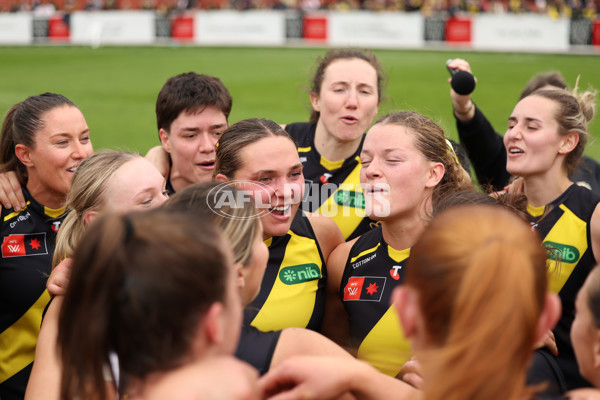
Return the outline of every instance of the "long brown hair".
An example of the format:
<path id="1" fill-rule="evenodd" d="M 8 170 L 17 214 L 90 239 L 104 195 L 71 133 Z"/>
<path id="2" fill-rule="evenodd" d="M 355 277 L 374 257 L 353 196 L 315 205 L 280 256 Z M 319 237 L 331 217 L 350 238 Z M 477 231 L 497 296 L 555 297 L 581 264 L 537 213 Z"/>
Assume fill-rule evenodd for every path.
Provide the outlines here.
<path id="1" fill-rule="evenodd" d="M 516 400 L 529 392 L 525 387 L 525 377 L 537 331 L 537 323 L 544 307 L 547 288 L 546 265 L 546 253 L 538 237 L 523 220 L 510 211 L 497 206 L 471 205 L 453 207 L 435 217 L 411 251 L 404 285 L 415 290 L 419 309 L 424 321 L 425 342 L 432 345 L 419 356 L 431 384 L 425 388 L 425 399 L 430 400 L 470 400 L 493 399 Z"/>
<path id="2" fill-rule="evenodd" d="M 119 216 L 110 213 L 99 217 L 85 233 L 75 252 L 70 283 L 62 305 L 58 326 L 58 344 L 63 366 L 60 399 L 106 399 L 106 389 L 102 370 L 111 352 L 117 353 L 121 377 L 126 381 L 130 378 L 144 379 L 150 373 L 170 370 L 183 364 L 189 356 L 199 324 L 208 308 L 215 302 L 225 303 L 228 277 L 232 270 L 232 262 L 222 233 L 211 222 L 195 214 L 161 210 L 154 210 Z M 122 395 L 127 388 L 123 384 L 119 389 Z"/>

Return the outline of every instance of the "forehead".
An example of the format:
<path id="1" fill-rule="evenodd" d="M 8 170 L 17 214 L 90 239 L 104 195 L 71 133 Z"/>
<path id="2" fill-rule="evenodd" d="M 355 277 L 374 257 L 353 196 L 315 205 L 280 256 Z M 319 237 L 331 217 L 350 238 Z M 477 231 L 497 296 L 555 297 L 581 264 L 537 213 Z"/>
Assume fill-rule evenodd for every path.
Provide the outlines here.
<path id="1" fill-rule="evenodd" d="M 517 113 L 525 113 L 529 117 L 540 119 L 553 119 L 555 114 L 555 110 L 557 106 L 556 102 L 547 98 L 535 95 L 531 95 L 526 97 L 516 104 L 514 112 Z"/>
<path id="2" fill-rule="evenodd" d="M 182 111 L 173 122 L 174 124 L 177 122 L 202 122 L 210 124 L 222 124 L 227 122 L 227 119 L 224 113 L 215 107 L 213 106 L 206 106 L 193 111 L 187 110 Z"/>
<path id="3" fill-rule="evenodd" d="M 44 126 L 49 127 L 71 127 L 75 123 L 85 123 L 85 119 L 83 115 L 80 110 L 76 107 L 68 105 L 63 105 L 54 108 L 48 111 L 41 116 L 42 121 L 44 122 Z"/>
<path id="4" fill-rule="evenodd" d="M 300 162 L 296 147 L 290 138 L 283 136 L 268 136 L 246 146 L 240 152 L 240 158 L 242 162 L 242 169 L 255 170 L 270 170 L 287 169 L 291 166 Z"/>
<path id="5" fill-rule="evenodd" d="M 414 134 L 411 128 L 404 126 L 392 124 L 376 124 L 367 133 L 363 146 L 363 151 L 374 151 L 385 148 L 390 150 L 390 148 L 404 150 L 416 150 Z"/>
<path id="6" fill-rule="evenodd" d="M 357 58 L 353 58 L 349 59 L 339 59 L 334 61 L 327 66 L 324 73 L 324 82 L 353 81 L 357 81 L 376 86 L 377 82 L 377 72 L 373 66 L 367 61 Z"/>

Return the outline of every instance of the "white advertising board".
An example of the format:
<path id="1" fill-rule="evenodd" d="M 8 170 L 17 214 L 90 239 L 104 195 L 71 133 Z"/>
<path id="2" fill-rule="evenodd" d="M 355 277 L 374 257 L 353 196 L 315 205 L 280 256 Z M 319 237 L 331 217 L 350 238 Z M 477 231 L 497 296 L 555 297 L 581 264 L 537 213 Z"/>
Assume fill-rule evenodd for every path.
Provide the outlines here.
<path id="1" fill-rule="evenodd" d="M 478 14 L 473 20 L 472 43 L 473 48 L 484 50 L 511 50 L 543 52 L 565 51 L 569 49 L 569 20 L 565 18 L 557 19 L 552 19 L 545 15 L 528 14 L 518 15 L 510 15 Z"/>
<path id="2" fill-rule="evenodd" d="M 424 17 L 419 13 L 375 12 L 353 11 L 351 12 L 333 12 L 329 14 L 328 25 L 328 44 L 335 46 L 398 47 L 420 48 L 424 45 Z"/>
<path id="3" fill-rule="evenodd" d="M 113 45 L 142 45 L 153 44 L 155 41 L 155 13 L 151 11 L 105 11 L 101 12 L 74 12 L 71 17 L 71 42 L 75 44 L 83 44 L 97 46 L 106 44 Z"/>
<path id="4" fill-rule="evenodd" d="M 195 14 L 194 30 L 195 34 L 194 42 L 199 44 L 222 45 L 282 45 L 286 43 L 285 24 L 285 13 L 277 10 L 259 10 L 237 11 L 200 11 Z"/>
<path id="5" fill-rule="evenodd" d="M 0 44 L 8 44 L 13 45 L 18 44 L 22 44 L 26 45 L 32 43 L 33 39 L 33 18 L 31 13 L 0 13 Z"/>

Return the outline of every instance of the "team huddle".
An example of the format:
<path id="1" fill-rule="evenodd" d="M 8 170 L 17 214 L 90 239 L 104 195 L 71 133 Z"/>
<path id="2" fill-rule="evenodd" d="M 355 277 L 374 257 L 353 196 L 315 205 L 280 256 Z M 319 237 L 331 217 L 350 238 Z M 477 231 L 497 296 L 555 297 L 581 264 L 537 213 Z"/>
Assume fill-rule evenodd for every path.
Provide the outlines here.
<path id="1" fill-rule="evenodd" d="M 595 90 L 570 89 L 558 72 L 536 75 L 525 88 L 509 117 L 505 135 L 498 134 L 472 99 L 472 95 L 449 91 L 461 143 L 450 141 L 435 121 L 415 111 L 397 111 L 377 118 L 385 74 L 376 56 L 366 49 L 330 49 L 317 63 L 309 94 L 313 111 L 308 122 L 286 124 L 255 118 L 228 124 L 233 99 L 219 78 L 191 72 L 169 78 L 156 98 L 156 119 L 160 143 L 144 157 L 133 153 L 92 150 L 92 135 L 81 110 L 68 98 L 54 92 L 31 96 L 13 106 L 3 120 L 0 144 L 0 200 L 2 207 L 2 258 L 0 262 L 0 400 L 27 399 L 397 399 L 600 399 L 600 293 L 600 271 L 595 267 L 600 249 L 600 164 L 583 155 L 595 106 Z M 448 68 L 472 73 L 465 59 L 448 62 Z"/>

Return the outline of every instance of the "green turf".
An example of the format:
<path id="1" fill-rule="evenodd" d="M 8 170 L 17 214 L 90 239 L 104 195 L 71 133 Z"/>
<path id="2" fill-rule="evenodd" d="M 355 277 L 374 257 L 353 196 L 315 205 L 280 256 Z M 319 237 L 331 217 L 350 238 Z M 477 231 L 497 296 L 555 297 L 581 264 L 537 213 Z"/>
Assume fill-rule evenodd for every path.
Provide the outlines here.
<path id="1" fill-rule="evenodd" d="M 326 49 L 312 48 L 217 48 L 176 46 L 170 47 L 103 47 L 96 49 L 84 47 L 49 46 L 45 47 L 0 47 L 0 114 L 4 114 L 11 105 L 30 95 L 48 91 L 58 92 L 72 99 L 82 110 L 92 131 L 95 148 L 112 148 L 143 152 L 158 143 L 154 112 L 155 97 L 168 77 L 182 72 L 193 71 L 219 76 L 230 90 L 234 100 L 230 123 L 249 117 L 271 118 L 280 124 L 306 120 L 308 116 L 308 81 L 313 69 L 315 58 L 324 53 Z M 507 119 L 524 84 L 535 72 L 559 69 L 572 85 L 581 74 L 580 86 L 600 88 L 600 57 L 592 55 L 571 55 L 484 53 L 461 51 L 424 51 L 376 50 L 387 72 L 386 99 L 381 105 L 380 114 L 399 109 L 408 109 L 424 113 L 439 122 L 452 138 L 456 138 L 449 97 L 448 74 L 443 63 L 449 58 L 462 57 L 469 61 L 479 81 L 474 98 L 499 132 L 504 132 Z M 590 143 L 587 153 L 600 160 L 600 144 Z M 594 137 L 600 137 L 600 122 L 595 121 L 590 130 Z"/>

